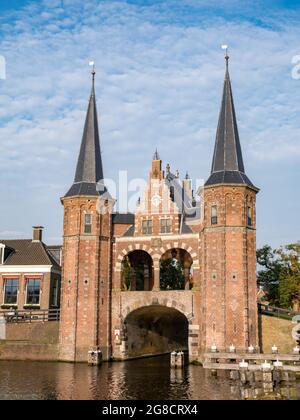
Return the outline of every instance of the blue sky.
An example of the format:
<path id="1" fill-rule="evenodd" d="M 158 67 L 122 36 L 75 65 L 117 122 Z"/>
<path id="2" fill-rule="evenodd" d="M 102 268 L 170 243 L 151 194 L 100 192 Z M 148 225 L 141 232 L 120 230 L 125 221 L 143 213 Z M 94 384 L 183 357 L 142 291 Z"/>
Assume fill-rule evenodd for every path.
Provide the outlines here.
<path id="1" fill-rule="evenodd" d="M 50 243 L 60 242 L 62 229 L 62 209 L 59 198 L 66 192 L 73 180 L 90 88 L 89 61 L 94 58 L 97 66 L 96 84 L 105 176 L 116 178 L 119 170 L 129 169 L 129 178 L 146 177 L 155 146 L 159 149 L 164 165 L 170 163 L 173 170 L 178 169 L 183 176 L 187 169 L 193 178 L 207 178 L 210 170 L 224 75 L 224 60 L 220 44 L 228 43 L 230 47 L 230 69 L 240 134 L 247 174 L 261 190 L 258 196 L 258 245 L 269 243 L 274 246 L 299 240 L 300 116 L 300 80 L 292 77 L 292 58 L 300 54 L 299 1 L 183 0 L 140 1 L 58 0 L 28 1 L 0 0 L 0 53 L 7 61 L 7 79 L 0 82 L 0 237 L 30 237 L 33 224 L 44 224 L 46 241 Z"/>

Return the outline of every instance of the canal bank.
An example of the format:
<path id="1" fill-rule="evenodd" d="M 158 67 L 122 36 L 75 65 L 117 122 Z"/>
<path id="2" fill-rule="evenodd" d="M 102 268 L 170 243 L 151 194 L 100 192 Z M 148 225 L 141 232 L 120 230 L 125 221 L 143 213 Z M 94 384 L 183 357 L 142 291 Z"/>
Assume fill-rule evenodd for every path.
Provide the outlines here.
<path id="1" fill-rule="evenodd" d="M 0 360 L 40 361 L 57 361 L 60 359 L 59 350 L 59 322 L 55 321 L 47 322 L 35 322 L 7 323 L 5 326 L 5 331 L 0 340 Z M 260 315 L 260 336 L 261 348 L 263 353 L 270 353 L 272 347 L 275 343 L 280 353 L 292 353 L 295 342 L 292 337 L 292 331 L 293 325 L 291 321 L 264 315 Z M 153 356 L 150 352 L 146 357 Z M 160 354 L 165 353 L 161 350 Z"/>

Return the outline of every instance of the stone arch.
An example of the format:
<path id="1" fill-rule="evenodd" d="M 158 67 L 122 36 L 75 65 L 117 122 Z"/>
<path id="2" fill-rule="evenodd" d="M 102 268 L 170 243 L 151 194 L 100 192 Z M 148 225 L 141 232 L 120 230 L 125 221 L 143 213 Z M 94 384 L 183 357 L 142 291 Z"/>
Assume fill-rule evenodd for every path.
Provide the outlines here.
<path id="1" fill-rule="evenodd" d="M 190 360 L 193 360 L 198 354 L 200 342 L 199 329 L 199 325 L 195 323 L 192 300 L 181 303 L 182 296 L 182 292 L 162 292 L 161 294 L 151 293 L 137 298 L 138 294 L 133 294 L 134 299 L 124 300 L 120 316 L 120 334 L 115 341 L 118 345 L 114 347 L 114 357 L 124 359 L 132 357 L 141 357 L 149 354 L 149 350 L 145 349 L 145 352 L 140 354 L 131 354 L 130 335 L 132 331 L 128 330 L 128 323 L 125 321 L 131 318 L 132 314 L 140 314 L 149 312 L 148 319 L 151 312 L 155 313 L 156 317 L 165 313 L 173 314 L 177 314 L 172 323 L 176 324 L 178 317 L 186 320 L 185 327 L 187 335 L 187 348 Z M 157 352 L 150 352 L 150 354 L 161 354 L 175 350 L 179 350 L 174 343 L 165 349 L 157 349 Z M 144 328 L 143 333 L 149 334 Z M 139 332 L 137 331 L 138 336 L 140 336 Z"/>
<path id="2" fill-rule="evenodd" d="M 193 274 L 192 276 L 194 262 L 197 267 L 199 263 L 198 254 L 191 246 L 181 241 L 171 244 L 167 244 L 166 248 L 161 248 L 160 265 L 166 259 L 170 259 L 174 257 L 176 259 L 180 262 L 183 270 L 184 282 L 184 289 L 188 290 L 192 288 L 193 280 Z M 177 255 L 173 256 L 173 251 Z"/>
<path id="3" fill-rule="evenodd" d="M 123 320 L 132 312 L 139 309 L 143 307 L 154 306 L 158 306 L 176 309 L 184 315 L 187 319 L 189 323 L 192 323 L 194 315 L 187 307 L 173 296 L 167 297 L 164 293 L 161 297 L 157 294 L 153 297 L 149 299 L 149 300 L 145 302 L 145 295 L 141 299 L 137 299 L 131 302 L 127 305 L 122 308 L 122 316 Z"/>
<path id="4" fill-rule="evenodd" d="M 146 252 L 150 255 L 153 260 L 155 260 L 155 251 L 149 246 L 145 244 L 140 244 L 136 243 L 138 244 L 132 244 L 128 245 L 125 247 L 118 253 L 117 258 L 117 262 L 122 262 L 123 258 L 131 252 L 137 250 L 141 250 Z"/>
<path id="5" fill-rule="evenodd" d="M 185 315 L 177 309 L 163 305 L 152 304 L 154 305 L 142 306 L 128 313 L 123 323 L 123 339 L 125 343 L 125 357 L 139 357 L 169 353 L 175 350 L 188 351 L 189 343 L 189 322 Z"/>

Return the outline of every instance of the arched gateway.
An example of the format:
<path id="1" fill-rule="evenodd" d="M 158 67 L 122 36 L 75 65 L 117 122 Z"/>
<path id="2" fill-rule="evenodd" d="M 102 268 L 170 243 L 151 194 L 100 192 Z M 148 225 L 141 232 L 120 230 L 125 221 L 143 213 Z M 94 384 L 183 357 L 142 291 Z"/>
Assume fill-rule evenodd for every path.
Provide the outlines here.
<path id="1" fill-rule="evenodd" d="M 127 315 L 123 323 L 123 344 L 124 353 L 121 355 L 126 358 L 160 354 L 171 352 L 174 350 L 178 350 L 188 351 L 188 321 L 185 315 L 176 309 L 158 305 L 150 305 L 135 310 Z"/>
<path id="2" fill-rule="evenodd" d="M 227 350 L 232 343 L 237 350 L 244 351 L 250 344 L 259 349 L 258 336 L 256 272 L 256 196 L 258 190 L 246 176 L 238 132 L 228 67 L 228 58 L 226 55 L 226 72 L 211 174 L 199 194 L 201 202 L 197 201 L 188 175 L 181 181 L 178 171 L 172 172 L 169 164 L 163 171 L 162 162 L 156 150 L 151 165 L 148 182 L 133 214 L 114 213 L 112 200 L 103 184 L 103 172 L 100 148 L 93 71 L 93 84 L 74 182 L 62 201 L 64 208 L 63 272 L 60 332 L 60 356 L 62 360 L 86 361 L 90 350 L 101 350 L 104 360 L 134 357 L 165 352 L 188 347 L 190 360 L 201 360 L 203 353 L 215 344 L 220 351 Z M 187 144 L 187 153 L 193 153 Z"/>

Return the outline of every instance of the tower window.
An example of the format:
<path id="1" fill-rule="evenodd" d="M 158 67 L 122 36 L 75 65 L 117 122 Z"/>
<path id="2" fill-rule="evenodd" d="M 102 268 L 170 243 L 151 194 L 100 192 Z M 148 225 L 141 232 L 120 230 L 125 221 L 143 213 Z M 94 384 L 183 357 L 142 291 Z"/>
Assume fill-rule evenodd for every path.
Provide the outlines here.
<path id="1" fill-rule="evenodd" d="M 247 224 L 250 226 L 252 226 L 252 214 L 251 207 L 247 207 Z"/>
<path id="2" fill-rule="evenodd" d="M 89 234 L 92 232 L 92 215 L 90 214 L 85 214 L 84 223 L 84 233 Z"/>
<path id="3" fill-rule="evenodd" d="M 160 224 L 160 229 L 161 233 L 170 233 L 171 231 L 171 219 L 161 219 Z"/>
<path id="4" fill-rule="evenodd" d="M 217 206 L 212 206 L 211 209 L 211 223 L 212 225 L 216 225 L 218 223 L 217 214 Z"/>
<path id="5" fill-rule="evenodd" d="M 142 234 L 149 235 L 147 234 L 152 234 L 152 220 L 145 220 L 143 221 L 142 222 Z"/>

